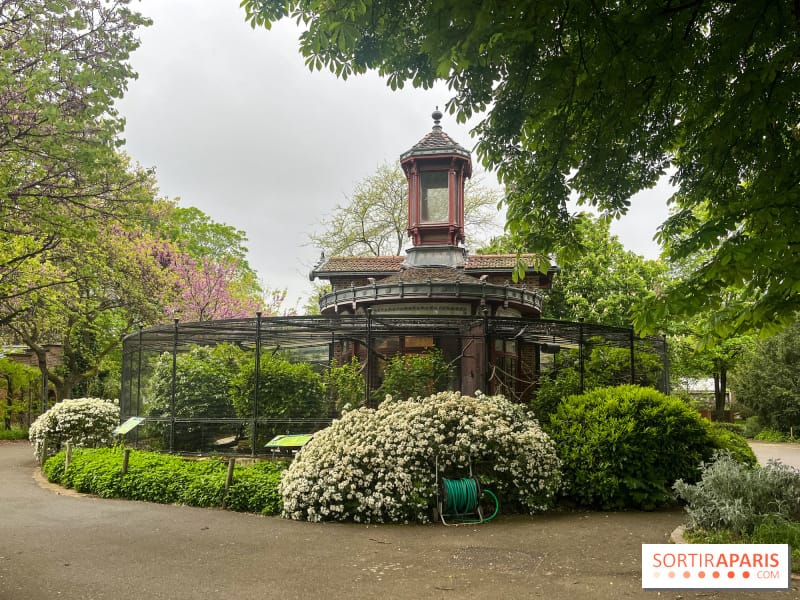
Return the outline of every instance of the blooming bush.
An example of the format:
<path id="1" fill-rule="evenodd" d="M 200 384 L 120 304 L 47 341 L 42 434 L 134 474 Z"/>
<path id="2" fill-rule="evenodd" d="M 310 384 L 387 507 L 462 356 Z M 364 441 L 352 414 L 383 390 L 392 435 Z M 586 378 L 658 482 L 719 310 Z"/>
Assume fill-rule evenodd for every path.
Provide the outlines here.
<path id="1" fill-rule="evenodd" d="M 29 438 L 34 447 L 34 454 L 37 460 L 42 460 L 46 440 L 48 457 L 57 453 L 63 444 L 69 441 L 74 447 L 96 447 L 110 445 L 113 439 L 112 431 L 119 423 L 119 407 L 114 401 L 96 398 L 66 399 L 56 404 L 34 421 L 29 430 Z"/>
<path id="2" fill-rule="evenodd" d="M 428 397 L 397 401 L 389 397 L 376 409 L 352 410 L 314 437 L 283 475 L 281 486 L 285 517 L 301 520 L 354 520 L 360 522 L 427 522 L 430 518 L 436 491 L 434 464 L 437 456 L 447 478 L 454 479 L 466 475 L 470 459 L 482 484 L 496 493 L 504 508 L 521 508 L 532 513 L 545 510 L 551 506 L 560 482 L 560 464 L 552 441 L 522 408 L 500 396 L 489 397 L 478 394 L 473 399 L 454 392 L 442 392 Z"/>

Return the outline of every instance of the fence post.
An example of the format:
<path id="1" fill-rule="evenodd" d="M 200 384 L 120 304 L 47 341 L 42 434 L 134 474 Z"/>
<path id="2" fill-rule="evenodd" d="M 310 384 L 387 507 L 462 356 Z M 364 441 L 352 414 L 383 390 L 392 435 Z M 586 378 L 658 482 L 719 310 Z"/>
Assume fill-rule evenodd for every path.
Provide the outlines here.
<path id="1" fill-rule="evenodd" d="M 142 339 L 143 325 L 138 325 L 138 342 L 137 373 L 136 412 L 136 416 L 140 416 L 142 411 L 141 398 L 141 387 L 142 353 Z"/>
<path id="2" fill-rule="evenodd" d="M 584 357 L 584 317 L 579 317 L 579 359 L 580 381 L 580 394 L 584 393 L 585 389 Z"/>
<path id="3" fill-rule="evenodd" d="M 171 385 L 170 408 L 169 451 L 171 454 L 174 450 L 175 419 L 176 376 L 177 368 L 178 324 L 179 320 L 176 316 L 174 319 L 173 345 L 172 352 L 172 378 Z"/>
<path id="4" fill-rule="evenodd" d="M 664 391 L 666 395 L 671 395 L 670 372 L 670 364 L 668 351 L 667 336 L 666 334 L 662 334 L 663 342 L 662 355 L 663 359 L 664 371 Z"/>
<path id="5" fill-rule="evenodd" d="M 631 327 L 630 334 L 630 365 L 631 379 L 630 383 L 635 386 L 635 379 L 636 375 L 635 368 L 635 348 L 634 331 Z"/>
<path id="6" fill-rule="evenodd" d="M 72 445 L 70 441 L 65 442 L 65 458 L 64 469 L 66 470 L 69 466 L 71 462 L 72 452 Z"/>
<path id="7" fill-rule="evenodd" d="M 259 414 L 258 408 L 259 402 L 260 372 L 261 348 L 261 323 L 262 311 L 257 311 L 256 332 L 255 357 L 254 388 L 251 435 L 251 456 L 255 456 L 257 433 L 257 421 Z M 229 462 L 229 476 L 232 476 L 232 467 Z M 226 481 L 226 491 L 229 484 Z"/>
<path id="8" fill-rule="evenodd" d="M 225 496 L 223 499 L 223 505 L 227 504 L 225 499 L 228 494 L 233 481 L 234 470 L 235 462 L 236 461 L 235 457 L 230 457 L 228 460 L 228 465 L 226 477 L 225 484 L 224 492 Z"/>
<path id="9" fill-rule="evenodd" d="M 370 395 L 372 384 L 372 362 L 371 358 L 372 352 L 372 324 L 371 322 L 372 308 L 366 308 L 367 321 L 366 344 L 366 361 L 365 384 L 365 406 L 370 406 Z"/>
<path id="10" fill-rule="evenodd" d="M 121 475 L 123 476 L 127 475 L 129 463 L 129 459 L 131 451 L 130 449 L 126 448 L 123 453 L 123 460 L 122 464 Z"/>
<path id="11" fill-rule="evenodd" d="M 483 393 L 488 395 L 490 392 L 490 365 L 491 343 L 489 333 L 489 310 L 485 305 L 482 310 L 483 319 L 482 320 L 483 335 L 484 341 L 483 382 Z"/>

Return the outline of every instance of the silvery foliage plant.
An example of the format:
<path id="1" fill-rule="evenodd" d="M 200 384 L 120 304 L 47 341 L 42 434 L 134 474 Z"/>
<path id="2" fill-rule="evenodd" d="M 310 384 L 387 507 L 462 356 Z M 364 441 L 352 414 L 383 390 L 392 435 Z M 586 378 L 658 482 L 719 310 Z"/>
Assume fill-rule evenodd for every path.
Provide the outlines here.
<path id="1" fill-rule="evenodd" d="M 425 522 L 430 520 L 436 492 L 435 461 L 439 461 L 445 477 L 453 479 L 465 476 L 471 462 L 484 487 L 492 489 L 504 507 L 533 513 L 549 509 L 561 482 L 560 465 L 553 442 L 525 408 L 500 396 L 463 396 L 455 392 L 443 392 L 427 397 L 396 401 L 389 396 L 377 409 L 363 408 L 349 412 L 317 435 L 302 451 L 284 474 L 281 485 L 285 517 L 300 520 L 352 520 L 358 522 Z"/>
<path id="2" fill-rule="evenodd" d="M 67 399 L 59 402 L 35 420 L 29 429 L 29 438 L 34 447 L 34 454 L 37 460 L 41 461 L 54 454 L 68 441 L 75 447 L 98 447 L 111 445 L 113 441 L 112 431 L 119 423 L 119 408 L 115 401 L 97 398 L 81 398 L 79 399 Z M 48 456 L 43 456 L 46 442 Z"/>

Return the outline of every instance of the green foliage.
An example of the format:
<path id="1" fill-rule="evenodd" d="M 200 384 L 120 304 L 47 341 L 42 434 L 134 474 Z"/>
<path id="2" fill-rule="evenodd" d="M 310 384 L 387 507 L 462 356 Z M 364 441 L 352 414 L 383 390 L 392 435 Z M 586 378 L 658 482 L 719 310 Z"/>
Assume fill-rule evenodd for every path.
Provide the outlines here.
<path id="1" fill-rule="evenodd" d="M 552 372 L 543 374 L 530 406 L 539 419 L 546 423 L 561 401 L 568 396 L 580 393 L 580 374 L 579 351 L 575 349 L 567 349 L 554 355 L 554 367 Z M 586 356 L 584 363 L 584 390 L 588 391 L 600 387 L 605 387 L 630 383 L 631 379 L 630 349 L 604 345 L 600 339 L 592 338 L 587 341 L 585 350 Z M 645 387 L 657 387 L 663 372 L 663 363 L 660 356 L 641 347 L 636 349 L 634 360 L 635 384 Z"/>
<path id="2" fill-rule="evenodd" d="M 606 509 L 635 508 L 649 510 L 667 503 L 672 499 L 671 486 L 677 479 L 695 480 L 700 463 L 709 458 L 713 450 L 713 444 L 706 425 L 697 413 L 681 401 L 664 395 L 652 389 L 626 385 L 613 388 L 599 388 L 581 395 L 571 396 L 560 404 L 551 419 L 548 431 L 556 442 L 563 465 L 565 495 L 579 504 Z"/>
<path id="3" fill-rule="evenodd" d="M 446 478 L 466 477 L 470 460 L 484 486 L 497 494 L 504 511 L 520 509 L 532 513 L 546 510 L 552 505 L 560 480 L 559 464 L 554 443 L 520 406 L 500 396 L 470 398 L 451 391 L 435 395 L 382 403 L 376 410 L 364 408 L 347 412 L 326 429 L 318 433 L 297 457 L 285 474 L 281 486 L 285 516 L 312 521 L 327 520 L 353 520 L 363 522 L 430 521 L 436 490 L 434 464 L 437 458 Z"/>
<path id="4" fill-rule="evenodd" d="M 9 429 L 0 429 L 0 440 L 23 440 L 28 439 L 29 433 L 28 429 L 24 427 L 14 426 Z"/>
<path id="5" fill-rule="evenodd" d="M 800 321 L 795 321 L 790 326 L 770 338 L 759 341 L 740 363 L 733 373 L 732 382 L 738 401 L 750 408 L 759 416 L 763 424 L 787 433 L 790 427 L 800 430 Z"/>
<path id="6" fill-rule="evenodd" d="M 769 2 L 616 2 L 537 0 L 497 3 L 438 0 L 423 3 L 303 0 L 280 2 L 242 0 L 245 16 L 253 27 L 270 27 L 273 22 L 289 17 L 305 24 L 299 48 L 311 70 L 328 70 L 342 78 L 375 69 L 393 90 L 409 83 L 426 89 L 443 80 L 454 93 L 447 106 L 461 122 L 486 110 L 486 115 L 476 128 L 478 157 L 487 168 L 496 170 L 506 187 L 507 227 L 532 250 L 567 255 L 579 248 L 576 220 L 567 201 L 572 193 L 610 218 L 625 214 L 637 193 L 652 187 L 672 167 L 673 213 L 662 227 L 661 238 L 678 238 L 669 251 L 673 259 L 707 249 L 711 258 L 669 291 L 655 289 L 640 326 L 655 329 L 669 317 L 717 309 L 720 290 L 728 286 L 747 290 L 754 301 L 740 310 L 720 311 L 720 330 L 743 329 L 793 314 L 800 306 L 796 277 L 800 264 L 795 245 L 800 199 L 796 170 L 800 155 L 797 96 L 800 10 L 789 0 Z"/>
<path id="7" fill-rule="evenodd" d="M 771 442 L 783 442 L 787 441 L 787 437 L 785 433 L 779 430 L 770 428 L 762 428 L 753 438 L 758 441 Z"/>
<path id="8" fill-rule="evenodd" d="M 736 428 L 729 428 L 735 424 L 720 422 L 709 422 L 709 434 L 714 447 L 722 451 L 727 451 L 739 463 L 749 466 L 755 466 L 757 463 L 757 459 L 746 439 Z"/>
<path id="9" fill-rule="evenodd" d="M 726 529 L 740 535 L 751 534 L 766 520 L 775 518 L 786 521 L 800 521 L 800 472 L 780 463 L 770 461 L 766 466 L 752 468 L 738 462 L 728 454 L 722 453 L 715 460 L 702 466 L 700 479 L 695 485 L 681 480 L 676 482 L 674 488 L 679 497 L 687 502 L 686 510 L 689 516 L 691 528 L 710 530 Z"/>
<path id="10" fill-rule="evenodd" d="M 586 212 L 576 216 L 575 227 L 578 247 L 575 254 L 559 265 L 562 269 L 549 290 L 544 290 L 543 318 L 576 321 L 582 317 L 588 322 L 611 326 L 628 327 L 632 322 L 632 307 L 636 300 L 644 297 L 652 290 L 660 286 L 666 278 L 666 265 L 660 261 L 648 260 L 632 252 L 627 251 L 615 235 L 610 234 L 610 220 L 594 217 Z M 516 245 L 514 236 L 507 235 L 493 240 L 490 246 L 477 252 L 507 253 L 528 251 L 528 247 L 520 240 L 520 245 Z"/>
<path id="11" fill-rule="evenodd" d="M 187 351 L 177 354 L 176 359 L 175 396 L 175 417 L 217 417 L 222 418 L 236 416 L 232 400 L 233 381 L 250 355 L 231 344 L 221 344 L 213 347 L 205 346 L 193 346 Z M 148 416 L 155 417 L 169 416 L 172 396 L 172 374 L 173 362 L 171 353 L 165 351 L 155 363 L 146 408 Z"/>
<path id="12" fill-rule="evenodd" d="M 308 363 L 293 363 L 279 354 L 263 354 L 260 363 L 257 418 L 284 419 L 310 419 L 327 417 L 329 410 L 325 395 L 321 376 L 314 371 Z M 234 404 L 237 416 L 250 418 L 253 414 L 253 404 L 255 388 L 255 361 L 246 361 L 234 380 L 235 389 Z M 286 433 L 285 428 L 277 428 L 270 431 L 264 427 L 262 432 L 267 440 L 279 433 Z"/>
<path id="13" fill-rule="evenodd" d="M 337 365 L 333 359 L 323 375 L 325 387 L 339 414 L 363 405 L 365 397 L 365 381 L 361 364 L 357 357 L 353 356 L 348 364 Z"/>
<path id="14" fill-rule="evenodd" d="M 563 399 L 571 395 L 580 393 L 580 372 L 574 368 L 564 368 L 551 375 L 546 375 L 542 377 L 530 404 L 534 414 L 542 423 L 547 424 Z"/>
<path id="15" fill-rule="evenodd" d="M 283 463 L 260 462 L 250 466 L 235 465 L 232 484 L 226 496 L 225 487 L 228 466 L 222 460 L 189 461 L 179 457 L 149 452 L 131 451 L 127 475 L 121 476 L 123 449 L 74 450 L 69 468 L 64 469 L 65 456 L 63 452 L 46 461 L 42 469 L 48 480 L 82 492 L 95 494 L 104 498 L 121 498 L 162 503 L 176 503 L 202 507 L 226 507 L 236 511 L 255 512 L 270 515 L 280 512 L 281 507 L 278 489 L 281 473 L 287 466 Z"/>
<path id="16" fill-rule="evenodd" d="M 421 354 L 398 354 L 390 358 L 385 368 L 383 382 L 378 391 L 378 396 L 382 398 L 388 395 L 396 399 L 405 399 L 420 396 L 428 396 L 447 388 L 452 374 L 452 367 L 447 363 L 441 350 L 437 348 Z"/>
<path id="17" fill-rule="evenodd" d="M 176 418 L 228 418 L 236 416 L 234 405 L 234 381 L 249 355 L 232 344 L 221 344 L 213 347 L 194 346 L 176 356 L 176 379 L 174 409 Z M 165 352 L 156 360 L 145 407 L 145 414 L 150 417 L 166 417 L 170 415 L 172 396 L 172 353 Z M 213 436 L 215 425 L 204 424 L 202 432 L 200 425 L 187 424 L 175 441 L 175 449 L 189 451 L 199 450 L 203 437 Z"/>
<path id="18" fill-rule="evenodd" d="M 759 416 L 755 415 L 746 419 L 743 434 L 747 438 L 754 438 L 764 427 Z"/>

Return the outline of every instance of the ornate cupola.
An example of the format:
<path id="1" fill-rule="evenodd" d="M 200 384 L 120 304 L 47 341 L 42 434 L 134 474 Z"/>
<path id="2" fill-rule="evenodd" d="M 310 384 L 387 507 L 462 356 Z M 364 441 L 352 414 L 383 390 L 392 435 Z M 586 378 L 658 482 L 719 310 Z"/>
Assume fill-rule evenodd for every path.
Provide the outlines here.
<path id="1" fill-rule="evenodd" d="M 439 257 L 433 261 L 456 266 L 453 261 L 463 263 L 463 259 L 453 258 L 465 254 L 459 244 L 464 242 L 464 187 L 466 178 L 470 177 L 472 168 L 470 152 L 458 144 L 443 131 L 440 122 L 442 114 L 438 109 L 433 112 L 434 125 L 431 131 L 409 150 L 401 155 L 400 160 L 408 181 L 408 234 L 414 246 L 408 252 L 410 266 L 424 266 L 416 263 L 420 259 L 429 264 L 431 257 Z M 415 253 L 415 248 L 423 251 Z"/>

